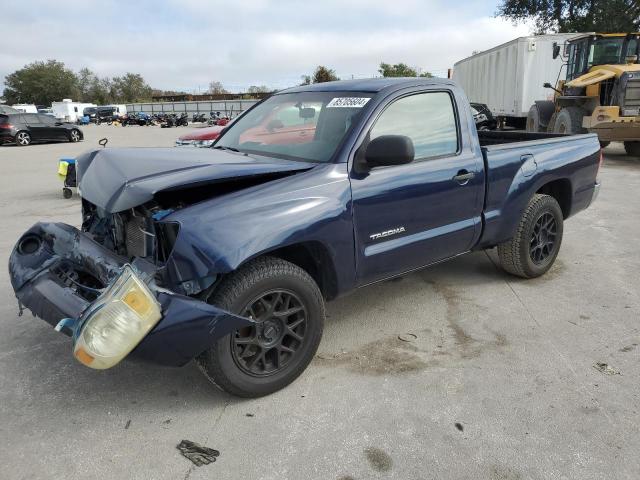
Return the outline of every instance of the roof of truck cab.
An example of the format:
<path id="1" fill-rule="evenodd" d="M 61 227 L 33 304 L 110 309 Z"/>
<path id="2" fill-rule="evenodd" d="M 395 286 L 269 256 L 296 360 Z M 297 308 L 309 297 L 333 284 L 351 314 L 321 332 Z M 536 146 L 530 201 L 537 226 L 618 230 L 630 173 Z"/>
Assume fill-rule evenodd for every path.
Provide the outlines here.
<path id="1" fill-rule="evenodd" d="M 319 83 L 289 88 L 277 93 L 289 93 L 315 91 L 320 92 L 343 91 L 366 92 L 376 93 L 388 88 L 391 89 L 399 89 L 413 86 L 441 84 L 444 85 L 451 85 L 455 84 L 451 80 L 442 78 L 412 77 L 394 77 L 390 78 L 379 78 L 367 79 L 347 80 Z"/>

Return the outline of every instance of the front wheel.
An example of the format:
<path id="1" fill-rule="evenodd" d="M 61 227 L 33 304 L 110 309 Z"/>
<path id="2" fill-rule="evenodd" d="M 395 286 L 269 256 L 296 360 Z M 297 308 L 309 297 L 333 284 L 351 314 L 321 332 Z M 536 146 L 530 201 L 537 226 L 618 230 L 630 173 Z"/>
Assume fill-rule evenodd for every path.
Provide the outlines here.
<path id="1" fill-rule="evenodd" d="M 523 213 L 514 236 L 510 241 L 498 245 L 498 254 L 502 268 L 509 273 L 524 278 L 532 278 L 540 276 L 547 272 L 553 264 L 559 252 L 563 233 L 563 213 L 557 201 L 549 195 L 535 194 L 528 204 Z"/>
<path id="2" fill-rule="evenodd" d="M 255 320 L 254 326 L 242 328 L 220 339 L 196 360 L 207 377 L 220 388 L 232 394 L 243 397 L 257 397 L 269 394 L 283 388 L 297 378 L 306 368 L 315 354 L 321 339 L 325 315 L 324 300 L 317 285 L 307 272 L 292 263 L 273 257 L 264 257 L 255 260 L 231 273 L 207 301 L 223 309 Z"/>

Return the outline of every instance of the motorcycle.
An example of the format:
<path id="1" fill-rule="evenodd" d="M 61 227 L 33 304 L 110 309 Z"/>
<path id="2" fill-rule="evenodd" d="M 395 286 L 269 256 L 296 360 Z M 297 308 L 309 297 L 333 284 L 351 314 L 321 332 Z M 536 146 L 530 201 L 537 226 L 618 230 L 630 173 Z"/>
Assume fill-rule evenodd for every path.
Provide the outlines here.
<path id="1" fill-rule="evenodd" d="M 207 121 L 207 119 L 204 113 L 194 113 L 192 117 L 192 122 L 195 123 L 206 123 Z"/>

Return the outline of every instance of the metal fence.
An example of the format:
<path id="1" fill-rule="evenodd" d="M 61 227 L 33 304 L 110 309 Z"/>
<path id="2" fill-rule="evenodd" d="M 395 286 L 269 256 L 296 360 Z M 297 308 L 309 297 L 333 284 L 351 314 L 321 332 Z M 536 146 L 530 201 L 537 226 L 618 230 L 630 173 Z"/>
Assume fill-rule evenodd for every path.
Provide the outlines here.
<path id="1" fill-rule="evenodd" d="M 189 114 L 198 113 L 219 112 L 230 117 L 235 116 L 254 105 L 259 100 L 224 100 L 220 101 L 194 101 L 135 103 L 126 105 L 127 112 L 144 112 L 149 114 L 166 112 L 169 113 L 181 113 L 185 112 Z"/>

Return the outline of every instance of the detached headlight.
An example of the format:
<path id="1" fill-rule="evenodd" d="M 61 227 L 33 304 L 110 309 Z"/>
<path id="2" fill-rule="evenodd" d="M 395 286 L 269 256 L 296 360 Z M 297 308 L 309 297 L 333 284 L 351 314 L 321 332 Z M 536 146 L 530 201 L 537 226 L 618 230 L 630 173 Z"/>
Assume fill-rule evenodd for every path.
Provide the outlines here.
<path id="1" fill-rule="evenodd" d="M 121 274 L 111 286 L 95 301 L 79 334 L 74 347 L 74 356 L 84 365 L 97 369 L 105 369 L 114 366 L 132 351 L 161 318 L 160 305 L 144 282 L 139 279 L 130 266 L 126 265 Z"/>
<path id="2" fill-rule="evenodd" d="M 202 147 L 209 147 L 213 144 L 215 140 L 201 140 L 197 145 L 197 146 Z"/>

